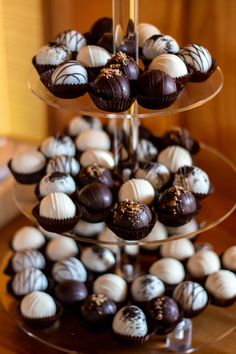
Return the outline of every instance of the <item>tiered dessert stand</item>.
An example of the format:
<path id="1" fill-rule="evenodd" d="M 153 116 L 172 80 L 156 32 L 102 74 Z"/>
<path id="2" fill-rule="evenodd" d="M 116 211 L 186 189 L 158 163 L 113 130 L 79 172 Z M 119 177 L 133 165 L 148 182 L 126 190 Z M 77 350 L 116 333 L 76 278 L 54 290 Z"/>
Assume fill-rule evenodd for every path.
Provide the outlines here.
<path id="1" fill-rule="evenodd" d="M 18 302 L 7 293 L 6 286 L 8 277 L 3 273 L 11 255 L 7 254 L 1 265 L 0 278 L 2 303 L 6 310 L 24 332 L 49 346 L 67 353 L 77 353 L 82 354 L 95 353 L 120 353 L 126 350 L 130 353 L 166 353 L 171 351 L 166 344 L 166 338 L 154 335 L 143 347 L 125 347 L 114 340 L 110 330 L 105 330 L 101 332 L 92 332 L 83 327 L 74 315 L 67 313 L 63 314 L 59 322 L 47 330 L 37 330 L 29 328 L 23 323 L 18 311 Z M 31 73 L 29 79 L 29 87 L 33 94 L 49 105 L 60 109 L 64 109 L 83 114 L 117 120 L 117 130 L 123 120 L 130 126 L 131 143 L 130 150 L 134 152 L 138 142 L 138 123 L 140 118 L 148 118 L 159 119 L 168 115 L 192 109 L 207 102 L 217 95 L 221 89 L 223 84 L 222 70 L 218 67 L 208 80 L 200 83 L 188 83 L 180 96 L 174 104 L 167 108 L 154 111 L 146 109 L 134 104 L 129 111 L 121 113 L 110 113 L 101 111 L 95 107 L 87 94 L 77 99 L 61 99 L 54 96 L 42 85 L 34 69 Z M 207 172 L 214 187 L 214 193 L 204 200 L 202 209 L 196 219 L 201 228 L 193 233 L 179 235 L 175 235 L 170 239 L 159 241 L 149 241 L 150 243 L 160 244 L 164 242 L 170 242 L 175 239 L 193 236 L 204 232 L 224 221 L 236 208 L 236 169 L 228 159 L 216 150 L 202 143 L 200 151 L 196 157 L 195 164 Z M 236 329 L 236 305 L 225 308 L 209 305 L 203 313 L 192 321 L 192 341 L 189 347 L 181 347 L 181 343 L 184 345 L 184 338 L 180 343 L 175 352 L 191 353 L 218 341 L 230 334 Z M 134 25 L 137 25 L 137 15 L 138 1 L 124 0 L 113 0 L 113 26 L 115 35 L 118 26 L 125 29 L 129 19 L 133 19 Z M 37 202 L 34 192 L 34 186 L 27 186 L 16 184 L 14 188 L 14 197 L 19 208 L 29 219 L 34 220 L 31 211 Z M 116 242 L 109 242 L 109 244 L 118 245 L 121 249 L 125 244 L 140 245 L 148 241 L 124 241 L 120 240 Z M 64 235 L 74 238 L 78 242 L 85 241 L 85 238 L 77 236 L 70 232 Z M 86 242 L 93 244 L 103 242 L 86 237 Z M 177 340 L 186 335 L 186 331 L 180 331 L 177 335 Z M 122 263 L 119 263 L 117 271 L 122 272 Z M 147 261 L 147 256 L 141 256 L 143 262 Z M 220 203 L 223 197 L 225 203 Z M 211 172 L 218 170 L 217 174 Z"/>

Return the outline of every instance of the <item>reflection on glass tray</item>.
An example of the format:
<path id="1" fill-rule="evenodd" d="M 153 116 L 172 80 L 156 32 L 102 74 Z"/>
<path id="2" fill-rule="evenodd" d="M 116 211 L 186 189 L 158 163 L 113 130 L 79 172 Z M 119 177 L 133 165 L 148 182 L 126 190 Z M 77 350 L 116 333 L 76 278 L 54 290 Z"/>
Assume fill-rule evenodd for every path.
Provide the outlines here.
<path id="1" fill-rule="evenodd" d="M 223 85 L 223 75 L 220 68 L 218 67 L 214 72 L 206 81 L 198 83 L 193 83 L 189 82 L 185 87 L 179 98 L 168 108 L 157 110 L 152 110 L 143 108 L 137 104 L 134 109 L 136 113 L 132 113 L 132 108 L 129 112 L 115 113 L 104 112 L 98 109 L 93 103 L 88 94 L 75 99 L 62 99 L 56 97 L 48 91 L 42 83 L 35 69 L 32 69 L 28 81 L 28 85 L 33 94 L 49 105 L 59 109 L 64 109 L 80 113 L 81 114 L 111 118 L 130 118 L 136 116 L 140 118 L 144 118 L 160 116 L 164 116 L 192 109 L 201 105 L 209 101 L 219 93 Z"/>
<path id="2" fill-rule="evenodd" d="M 201 144 L 200 152 L 196 155 L 194 164 L 206 171 L 209 176 L 214 188 L 214 192 L 201 202 L 202 207 L 196 218 L 197 221 L 200 226 L 199 230 L 192 233 L 181 235 L 175 235 L 166 240 L 156 241 L 131 241 L 132 244 L 159 244 L 181 238 L 186 237 L 190 237 L 194 235 L 199 234 L 217 225 L 226 219 L 236 208 L 236 168 L 226 157 L 217 151 L 203 144 Z M 38 202 L 34 193 L 35 185 L 27 185 L 15 184 L 13 190 L 13 194 L 17 205 L 23 214 L 24 214 L 30 219 L 34 221 L 31 211 Z M 95 243 L 108 243 L 83 237 L 75 236 L 72 232 L 64 234 L 77 240 Z M 122 245 L 126 242 L 121 240 L 116 242 L 108 242 L 111 244 L 118 244 Z"/>
<path id="3" fill-rule="evenodd" d="M 88 354 L 95 353 L 96 347 L 96 354 L 108 354 L 113 353 L 120 354 L 127 350 L 130 354 L 139 353 L 148 353 L 152 354 L 171 353 L 165 346 L 165 336 L 152 336 L 149 341 L 140 347 L 126 347 L 115 340 L 112 335 L 111 330 L 107 329 L 99 332 L 93 332 L 82 325 L 76 315 L 66 311 L 59 320 L 50 328 L 43 330 L 38 330 L 29 328 L 23 323 L 19 313 L 19 302 L 14 299 L 7 291 L 7 284 L 10 278 L 4 272 L 13 253 L 9 251 L 3 260 L 0 266 L 0 296 L 3 307 L 14 321 L 26 334 L 51 347 L 66 353 L 81 354 Z M 193 334 L 192 345 L 187 351 L 181 351 L 181 353 L 191 353 L 210 345 L 211 345 L 224 338 L 236 329 L 236 305 L 224 308 L 209 305 L 199 316 L 193 319 Z"/>

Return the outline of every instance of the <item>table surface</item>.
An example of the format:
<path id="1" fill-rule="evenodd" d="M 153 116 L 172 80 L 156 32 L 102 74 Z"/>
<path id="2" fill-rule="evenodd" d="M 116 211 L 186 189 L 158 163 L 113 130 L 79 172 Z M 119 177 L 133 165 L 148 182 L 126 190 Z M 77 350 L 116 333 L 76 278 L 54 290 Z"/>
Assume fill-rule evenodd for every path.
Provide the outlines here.
<path id="1" fill-rule="evenodd" d="M 2 306 L 0 306 L 0 354 L 38 354 L 45 353 L 52 354 L 61 353 L 57 350 L 54 350 L 38 342 L 24 334 L 15 324 L 7 314 Z M 235 240 L 235 214 L 233 214 L 224 222 L 217 227 L 207 232 L 200 237 L 200 241 L 207 241 L 212 243 L 216 251 L 220 253 L 226 248 L 236 243 Z M 0 255 L 0 260 L 9 246 L 9 241 L 16 230 L 22 226 L 29 225 L 30 223 L 24 216 L 20 216 L 0 231 L 1 242 Z M 200 354 L 235 354 L 236 336 L 236 331 L 234 333 L 212 346 L 198 352 Z M 126 350 L 122 351 L 125 354 Z"/>

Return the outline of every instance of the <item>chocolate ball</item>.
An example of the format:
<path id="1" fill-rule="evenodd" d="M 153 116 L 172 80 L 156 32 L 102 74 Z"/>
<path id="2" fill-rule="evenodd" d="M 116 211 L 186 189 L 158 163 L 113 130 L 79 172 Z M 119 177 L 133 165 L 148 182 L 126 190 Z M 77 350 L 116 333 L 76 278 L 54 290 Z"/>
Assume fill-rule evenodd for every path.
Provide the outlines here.
<path id="1" fill-rule="evenodd" d="M 94 183 L 89 184 L 84 186 L 78 193 L 78 199 L 79 201 L 84 207 L 94 211 L 100 211 L 104 209 L 106 209 L 111 206 L 113 201 L 113 197 L 111 192 L 108 187 L 107 187 L 103 184 L 94 182 Z"/>
<path id="2" fill-rule="evenodd" d="M 117 307 L 114 301 L 110 299 L 106 296 L 101 294 L 92 294 L 86 299 L 81 308 L 81 314 L 84 320 L 89 324 L 94 326 L 95 325 L 99 325 L 107 323 L 105 322 L 110 322 L 117 310 Z"/>
<path id="3" fill-rule="evenodd" d="M 177 302 L 171 298 L 166 296 L 162 296 L 154 299 L 149 302 L 147 306 L 147 313 L 150 318 L 151 319 L 156 330 L 156 334 L 163 335 L 170 333 L 176 326 L 181 319 L 181 314 Z"/>
<path id="4" fill-rule="evenodd" d="M 139 68 L 133 57 L 128 56 L 127 54 L 121 51 L 117 52 L 113 57 L 107 61 L 106 67 L 111 68 L 117 68 L 126 76 L 131 80 L 137 80 L 139 75 Z"/>
<path id="5" fill-rule="evenodd" d="M 87 297 L 88 293 L 87 289 L 84 283 L 81 282 L 76 280 L 65 280 L 57 285 L 55 289 L 55 295 L 58 301 L 68 305 L 77 303 L 84 300 Z"/>
<path id="6" fill-rule="evenodd" d="M 139 229 L 149 225 L 152 220 L 152 214 L 148 206 L 141 202 L 130 200 L 125 200 L 116 204 L 113 210 L 111 215 L 113 224 L 122 228 L 133 229 Z"/>
<path id="7" fill-rule="evenodd" d="M 107 32 L 112 32 L 112 19 L 108 17 L 103 17 L 99 19 L 92 25 L 90 32 L 90 39 L 95 43 Z"/>
<path id="8" fill-rule="evenodd" d="M 140 75 L 138 82 L 138 89 L 139 93 L 143 96 L 151 97 L 164 96 L 169 95 L 175 93 L 177 89 L 175 81 L 171 76 L 159 70 L 149 70 L 151 71 L 147 71 Z"/>
<path id="9" fill-rule="evenodd" d="M 112 53 L 113 51 L 113 34 L 109 32 L 105 33 L 104 34 L 99 40 L 97 44 L 99 46 L 105 49 L 109 52 Z"/>
<path id="10" fill-rule="evenodd" d="M 79 182 L 83 185 L 92 184 L 90 183 L 96 182 L 101 183 L 108 187 L 108 188 L 112 188 L 114 184 L 111 173 L 110 171 L 96 164 L 92 164 L 83 168 L 79 176 Z"/>
<path id="11" fill-rule="evenodd" d="M 184 128 L 180 127 L 174 127 L 172 128 L 166 132 L 165 132 L 161 138 L 161 146 L 163 149 L 167 147 L 172 145 L 176 145 L 180 146 L 184 148 L 193 154 L 197 153 L 199 149 L 199 145 L 198 144 L 191 136 L 188 130 Z"/>

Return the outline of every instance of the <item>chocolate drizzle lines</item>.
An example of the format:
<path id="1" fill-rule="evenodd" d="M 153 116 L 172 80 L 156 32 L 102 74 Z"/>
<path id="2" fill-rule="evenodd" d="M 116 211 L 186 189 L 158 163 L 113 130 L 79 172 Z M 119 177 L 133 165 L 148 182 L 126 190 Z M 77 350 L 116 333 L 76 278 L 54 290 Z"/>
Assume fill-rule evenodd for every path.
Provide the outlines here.
<path id="1" fill-rule="evenodd" d="M 188 63 L 189 62 L 188 58 L 190 58 L 194 63 L 194 65 L 192 65 L 188 64 L 198 71 L 203 72 L 204 72 L 204 59 L 206 60 L 210 70 L 211 59 L 211 55 L 207 55 L 207 53 L 206 49 L 199 45 L 193 44 L 192 43 L 189 47 L 189 48 L 185 48 L 181 49 L 180 53 L 178 54 L 179 56 L 183 61 Z M 191 50 L 190 46 L 191 47 L 193 48 Z"/>

